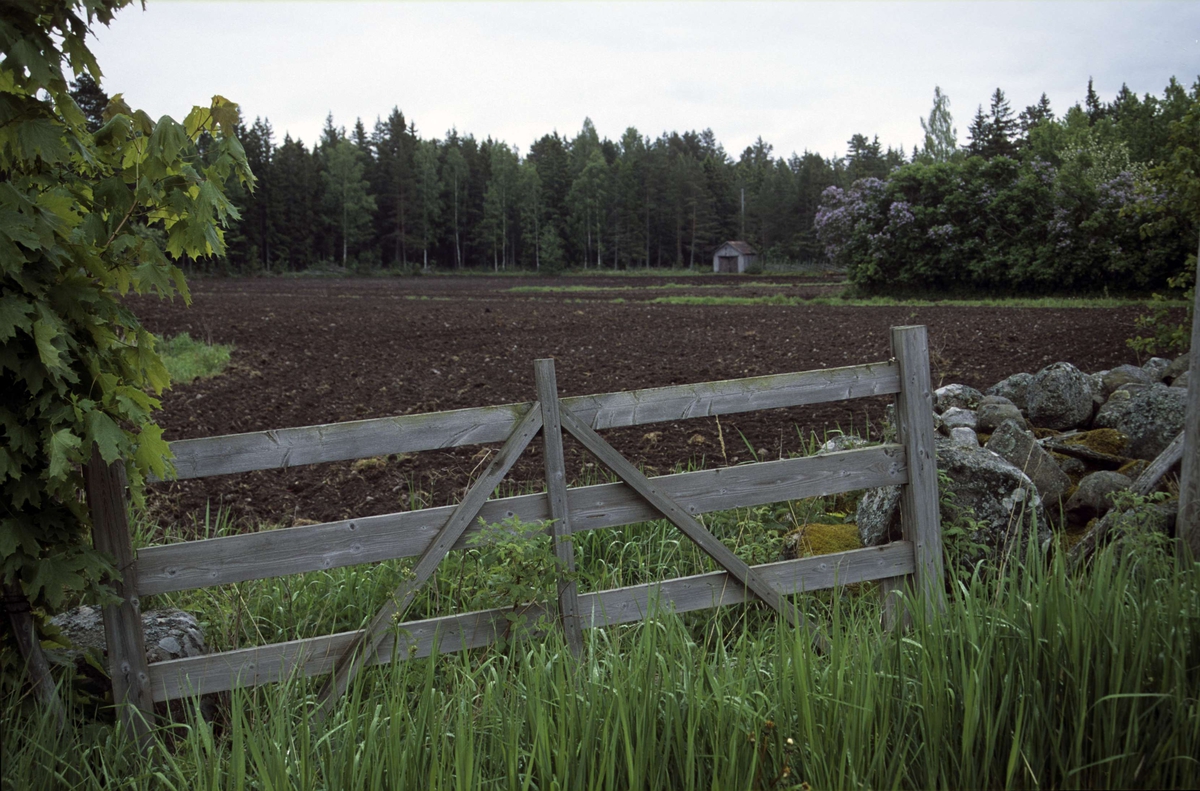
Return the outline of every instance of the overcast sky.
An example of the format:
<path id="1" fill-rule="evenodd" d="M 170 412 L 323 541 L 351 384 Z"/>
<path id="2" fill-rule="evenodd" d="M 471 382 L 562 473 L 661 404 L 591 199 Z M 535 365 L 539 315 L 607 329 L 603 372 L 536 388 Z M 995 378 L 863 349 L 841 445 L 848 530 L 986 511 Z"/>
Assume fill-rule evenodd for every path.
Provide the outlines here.
<path id="1" fill-rule="evenodd" d="M 918 120 L 928 114 L 935 84 L 949 96 L 961 144 L 974 110 L 1001 86 L 1017 112 L 1046 92 L 1057 112 L 1082 99 L 1089 75 L 1106 101 L 1126 82 L 1135 92 L 1160 94 L 1171 75 L 1190 86 L 1200 74 L 1200 2 L 1073 3 L 563 2 L 182 2 L 149 0 L 145 12 L 134 6 L 119 13 L 110 28 L 98 27 L 94 48 L 108 93 L 122 92 L 133 107 L 178 118 L 216 92 L 240 103 L 246 118 L 269 117 L 280 143 L 285 131 L 312 144 L 330 111 L 337 125 L 350 128 L 359 116 L 369 126 L 398 106 L 423 137 L 443 137 L 448 128 L 504 140 L 526 151 L 533 140 L 553 129 L 572 137 L 589 116 L 602 136 L 617 139 L 631 125 L 646 135 L 710 128 L 733 157 L 761 135 L 780 156 L 809 149 L 827 156 L 845 153 L 847 139 L 858 131 L 909 150 L 923 138 Z"/>

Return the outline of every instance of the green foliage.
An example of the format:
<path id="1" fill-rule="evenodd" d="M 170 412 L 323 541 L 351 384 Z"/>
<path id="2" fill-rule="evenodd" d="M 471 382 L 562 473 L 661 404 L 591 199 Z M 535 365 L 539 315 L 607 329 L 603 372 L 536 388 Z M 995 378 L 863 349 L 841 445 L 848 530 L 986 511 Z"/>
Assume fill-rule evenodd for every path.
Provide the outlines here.
<path id="1" fill-rule="evenodd" d="M 1164 101 L 1145 119 L 1151 128 L 1171 131 L 1155 146 L 1146 144 L 1146 131 L 1131 121 L 1094 118 L 1074 107 L 1061 119 L 1052 119 L 1047 108 L 1030 108 L 1024 113 L 1026 137 L 1017 138 L 1001 91 L 994 95 L 990 119 L 981 110 L 972 129 L 971 155 L 928 165 L 928 156 L 892 171 L 886 178 L 864 178 L 848 187 L 827 189 L 815 222 L 818 235 L 833 262 L 846 268 L 849 279 L 864 293 L 893 293 L 897 288 L 948 292 L 1147 291 L 1164 287 L 1168 279 L 1195 266 L 1193 256 L 1200 224 L 1200 183 L 1195 176 L 1200 134 L 1200 82 L 1189 94 L 1172 81 Z M 1162 164 L 1137 158 L 1135 151 Z"/>
<path id="2" fill-rule="evenodd" d="M 221 344 L 209 344 L 197 339 L 192 339 L 187 332 L 167 339 L 156 338 L 156 345 L 167 371 L 172 385 L 188 384 L 200 378 L 209 378 L 220 374 L 228 367 L 233 346 Z"/>
<path id="3" fill-rule="evenodd" d="M 167 446 L 150 417 L 169 378 L 152 337 L 118 298 L 130 292 L 189 297 L 181 270 L 170 259 L 220 255 L 224 248 L 222 225 L 237 216 L 222 188 L 231 179 L 252 183 L 241 146 L 232 133 L 238 119 L 237 106 L 217 95 L 207 107 L 195 107 L 181 123 L 165 116 L 155 121 L 114 95 L 95 134 L 69 92 L 63 67 L 98 80 L 101 74 L 85 42 L 91 23 L 107 23 L 126 0 L 46 5 L 30 2 L 7 5 L 0 26 L 0 49 L 7 55 L 0 68 L 0 409 L 4 441 L 0 451 L 0 576 L 20 579 L 34 605 L 58 608 L 72 590 L 102 595 L 101 579 L 112 572 L 109 561 L 89 547 L 80 468 L 96 447 L 105 463 L 125 458 L 135 495 L 146 473 L 167 474 Z M 204 138 L 208 155 L 200 158 L 197 145 Z"/>

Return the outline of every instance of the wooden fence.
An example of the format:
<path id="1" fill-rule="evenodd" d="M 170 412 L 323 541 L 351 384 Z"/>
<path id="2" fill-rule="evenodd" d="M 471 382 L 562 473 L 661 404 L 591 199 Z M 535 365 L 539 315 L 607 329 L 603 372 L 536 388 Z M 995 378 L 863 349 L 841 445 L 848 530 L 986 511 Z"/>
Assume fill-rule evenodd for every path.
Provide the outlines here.
<path id="1" fill-rule="evenodd" d="M 657 606 L 684 612 L 760 598 L 790 621 L 799 616 L 783 596 L 869 580 L 881 580 L 887 617 L 896 618 L 891 593 L 910 581 L 932 606 L 940 605 L 943 581 L 926 327 L 892 328 L 892 360 L 859 366 L 558 399 L 552 360 L 536 360 L 537 402 L 177 441 L 171 445 L 179 479 L 413 452 L 481 443 L 506 443 L 458 505 L 149 547 L 133 553 L 126 515 L 123 464 L 91 464 L 86 475 L 97 546 L 115 557 L 124 576 L 116 592 L 123 602 L 103 610 L 115 700 L 133 704 L 124 709 L 131 725 L 144 733 L 158 701 L 278 681 L 293 676 L 331 675 L 322 694 L 322 712 L 363 666 L 488 645 L 505 630 L 507 609 L 479 611 L 394 624 L 448 551 L 462 548 L 481 522 L 551 520 L 555 551 L 563 569 L 574 570 L 571 534 L 666 517 L 714 559 L 723 571 L 585 594 L 560 579 L 557 609 L 547 603 L 536 612 L 556 615 L 574 652 L 582 647 L 581 630 L 642 620 Z M 146 664 L 139 610 L 139 597 L 370 562 L 417 557 L 413 573 L 363 630 L 156 663 Z M 895 393 L 898 442 L 834 453 L 647 478 L 595 433 L 600 429 L 804 405 Z M 694 518 L 702 513 L 888 485 L 901 485 L 902 540 L 884 546 L 748 567 Z M 489 499 L 520 453 L 540 431 L 544 437 L 547 489 L 545 493 Z M 560 433 L 566 430 L 621 479 L 617 483 L 567 488 Z"/>

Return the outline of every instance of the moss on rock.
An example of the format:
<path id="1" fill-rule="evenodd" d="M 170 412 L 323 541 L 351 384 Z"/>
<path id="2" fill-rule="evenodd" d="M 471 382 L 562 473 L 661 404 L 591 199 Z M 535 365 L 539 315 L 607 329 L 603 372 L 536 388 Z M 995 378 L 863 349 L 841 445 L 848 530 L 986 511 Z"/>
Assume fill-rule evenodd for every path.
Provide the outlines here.
<path id="1" fill-rule="evenodd" d="M 859 538 L 857 525 L 853 523 L 833 524 L 810 523 L 802 525 L 789 533 L 784 541 L 794 549 L 793 557 L 799 557 L 829 554 L 863 548 Z"/>
<path id="2" fill-rule="evenodd" d="M 1064 439 L 1065 444 L 1081 445 L 1094 451 L 1112 456 L 1122 456 L 1128 444 L 1128 438 L 1118 430 L 1111 428 L 1102 428 L 1084 432 Z"/>

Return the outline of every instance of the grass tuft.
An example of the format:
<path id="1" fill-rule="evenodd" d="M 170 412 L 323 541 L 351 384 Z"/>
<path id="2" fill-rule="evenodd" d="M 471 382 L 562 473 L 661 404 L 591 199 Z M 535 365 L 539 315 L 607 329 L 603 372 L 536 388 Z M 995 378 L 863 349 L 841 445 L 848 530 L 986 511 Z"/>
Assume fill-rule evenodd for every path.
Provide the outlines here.
<path id="1" fill-rule="evenodd" d="M 229 366 L 233 345 L 209 344 L 197 339 L 192 339 L 187 332 L 168 338 L 159 338 L 156 345 L 166 367 L 173 385 L 188 384 L 200 378 L 207 378 L 219 375 Z"/>

